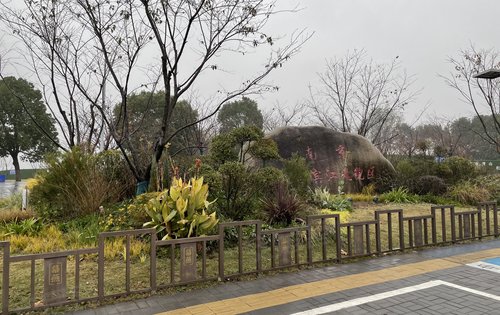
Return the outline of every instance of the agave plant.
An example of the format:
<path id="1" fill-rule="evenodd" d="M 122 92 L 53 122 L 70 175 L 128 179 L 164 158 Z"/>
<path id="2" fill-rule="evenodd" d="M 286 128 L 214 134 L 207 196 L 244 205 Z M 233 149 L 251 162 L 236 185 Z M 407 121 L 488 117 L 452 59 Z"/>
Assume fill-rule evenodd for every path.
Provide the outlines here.
<path id="1" fill-rule="evenodd" d="M 208 209 L 214 201 L 210 202 L 207 200 L 208 194 L 208 185 L 203 183 L 203 177 L 198 178 L 193 178 L 187 182 L 184 181 L 180 178 L 174 178 L 170 189 L 164 191 L 155 198 L 151 199 L 145 206 L 145 210 L 151 219 L 151 221 L 145 223 L 143 227 L 151 227 L 156 229 L 159 235 L 163 235 L 162 240 L 169 239 L 191 237 L 204 235 L 218 223 L 216 216 L 216 212 L 209 213 Z"/>

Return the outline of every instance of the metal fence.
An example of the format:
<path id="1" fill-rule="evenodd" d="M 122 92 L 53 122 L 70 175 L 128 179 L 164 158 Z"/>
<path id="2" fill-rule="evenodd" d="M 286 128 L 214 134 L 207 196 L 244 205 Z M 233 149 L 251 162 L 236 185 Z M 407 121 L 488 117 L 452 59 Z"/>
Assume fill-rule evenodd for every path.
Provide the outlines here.
<path id="1" fill-rule="evenodd" d="M 263 272 L 318 263 L 335 262 L 355 257 L 375 255 L 395 251 L 482 238 L 488 236 L 499 237 L 498 212 L 496 202 L 480 203 L 476 210 L 456 211 L 454 206 L 432 206 L 428 215 L 414 216 L 405 216 L 402 209 L 376 210 L 373 220 L 361 222 L 341 222 L 338 214 L 308 216 L 304 226 L 279 229 L 263 230 L 261 221 L 256 220 L 224 223 L 219 224 L 218 234 L 187 239 L 157 240 L 155 230 L 147 229 L 99 233 L 98 248 L 82 249 L 51 253 L 10 256 L 10 242 L 0 242 L 3 254 L 2 265 L 2 314 L 40 309 L 79 302 L 94 301 L 136 293 L 153 292 L 161 288 L 192 283 L 227 279 L 249 274 L 258 274 Z M 148 261 L 140 265 L 141 272 L 142 288 L 132 287 L 131 283 L 134 272 L 131 256 L 131 240 L 137 237 L 148 242 Z M 12 293 L 19 284 L 12 281 L 16 270 L 16 263 L 29 263 L 29 304 L 21 307 L 13 299 Z M 123 259 L 119 264 L 124 270 L 124 275 L 119 275 L 115 269 L 106 272 L 110 262 L 105 253 L 107 239 L 120 238 L 124 243 Z M 90 278 L 97 283 L 94 294 L 81 295 L 81 281 L 88 283 Z M 107 288 L 106 284 L 111 282 L 109 277 L 124 277 L 124 288 Z M 83 276 L 81 263 L 84 257 L 94 257 L 86 260 L 97 265 L 97 272 L 90 267 Z M 67 285 L 71 277 L 72 287 Z"/>

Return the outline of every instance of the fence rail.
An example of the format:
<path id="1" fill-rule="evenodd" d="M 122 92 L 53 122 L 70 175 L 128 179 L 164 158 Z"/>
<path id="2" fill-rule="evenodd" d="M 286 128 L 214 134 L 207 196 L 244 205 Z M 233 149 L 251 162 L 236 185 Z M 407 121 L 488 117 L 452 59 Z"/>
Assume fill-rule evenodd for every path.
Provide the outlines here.
<path id="1" fill-rule="evenodd" d="M 429 215 L 405 216 L 402 209 L 375 210 L 374 220 L 358 222 L 341 222 L 338 214 L 309 216 L 303 226 L 266 230 L 261 229 L 263 222 L 257 220 L 221 223 L 216 235 L 184 239 L 158 240 L 154 229 L 143 229 L 99 233 L 97 248 L 79 249 L 50 253 L 10 256 L 10 242 L 0 242 L 2 261 L 2 314 L 39 309 L 72 303 L 91 301 L 102 301 L 107 298 L 145 292 L 153 292 L 161 288 L 198 282 L 221 280 L 248 274 L 258 274 L 263 272 L 318 263 L 339 262 L 343 259 L 363 256 L 378 255 L 384 253 L 454 242 L 499 236 L 498 211 L 496 202 L 486 202 L 478 205 L 477 210 L 455 211 L 454 206 L 447 205 L 431 206 Z M 124 289 L 113 292 L 106 291 L 106 272 L 107 260 L 105 254 L 106 240 L 119 238 L 124 241 L 123 265 L 124 269 Z M 148 252 L 149 264 L 145 264 L 149 280 L 147 286 L 138 289 L 132 287 L 133 268 L 131 243 L 133 238 L 140 238 L 149 242 Z M 10 294 L 18 285 L 11 280 L 12 273 L 19 262 L 29 264 L 29 304 L 10 308 Z M 90 255 L 98 256 L 93 259 L 97 264 L 97 285 L 96 294 L 89 296 L 81 296 L 82 271 L 81 260 Z M 38 300 L 36 286 L 43 282 L 43 298 Z M 69 276 L 74 282 L 69 290 L 67 284 Z M 112 269 L 112 278 L 120 277 Z"/>

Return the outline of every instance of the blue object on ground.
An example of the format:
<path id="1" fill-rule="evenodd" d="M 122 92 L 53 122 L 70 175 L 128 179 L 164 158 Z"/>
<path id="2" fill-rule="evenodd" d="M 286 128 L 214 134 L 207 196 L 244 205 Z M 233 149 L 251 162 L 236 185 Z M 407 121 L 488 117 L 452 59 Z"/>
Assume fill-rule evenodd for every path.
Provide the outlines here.
<path id="1" fill-rule="evenodd" d="M 0 175 L 0 182 L 5 182 L 6 178 L 6 175 Z"/>
<path id="2" fill-rule="evenodd" d="M 137 182 L 136 189 L 136 196 L 147 192 L 149 182 L 147 181 L 143 181 L 138 183 Z"/>
<path id="3" fill-rule="evenodd" d="M 500 266 L 500 257 L 496 257 L 498 258 L 494 258 L 482 260 L 484 262 Z"/>

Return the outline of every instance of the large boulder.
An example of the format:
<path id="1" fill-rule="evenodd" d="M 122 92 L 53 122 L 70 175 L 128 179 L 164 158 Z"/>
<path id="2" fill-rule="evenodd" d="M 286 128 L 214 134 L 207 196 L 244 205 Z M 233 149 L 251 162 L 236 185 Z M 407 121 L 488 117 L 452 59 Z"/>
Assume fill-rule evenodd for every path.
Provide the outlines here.
<path id="1" fill-rule="evenodd" d="M 361 191 L 362 187 L 369 183 L 382 178 L 388 180 L 395 174 L 394 167 L 369 140 L 359 135 L 335 131 L 328 128 L 317 126 L 308 126 L 306 127 L 287 127 L 279 128 L 265 136 L 274 140 L 277 144 L 280 155 L 284 160 L 290 158 L 293 154 L 297 154 L 307 159 L 310 165 L 313 182 L 317 187 L 328 187 L 331 192 L 336 192 L 340 189 L 344 193 Z M 280 167 L 282 162 L 274 161 L 275 166 Z"/>

